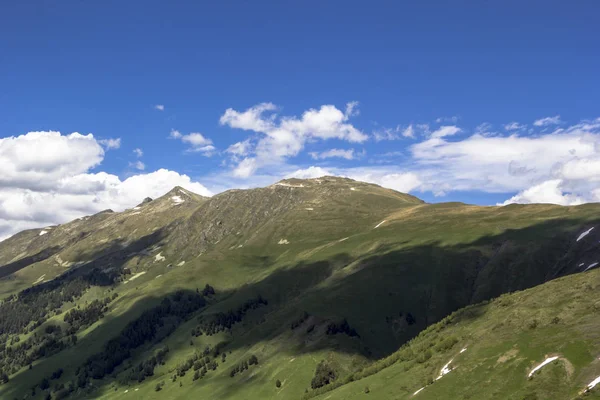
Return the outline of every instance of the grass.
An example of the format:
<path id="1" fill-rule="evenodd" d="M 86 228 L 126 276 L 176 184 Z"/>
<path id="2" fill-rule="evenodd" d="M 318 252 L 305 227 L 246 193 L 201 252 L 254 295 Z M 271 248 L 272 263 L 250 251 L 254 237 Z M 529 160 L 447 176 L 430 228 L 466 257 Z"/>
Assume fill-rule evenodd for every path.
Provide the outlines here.
<path id="1" fill-rule="evenodd" d="M 220 301 L 201 312 L 201 316 L 232 309 L 258 294 L 269 300 L 269 306 L 253 311 L 229 333 L 190 339 L 195 318 L 185 323 L 161 343 L 144 346 L 135 352 L 130 362 L 135 365 L 166 344 L 170 349 L 166 365 L 156 368 L 154 377 L 136 385 L 120 386 L 115 377 L 96 382 L 92 398 L 182 399 L 186 398 L 251 399 L 301 398 L 308 389 L 317 364 L 324 359 L 337 366 L 340 384 L 357 378 L 317 398 L 411 398 L 415 391 L 436 377 L 441 367 L 452 357 L 457 368 L 419 393 L 415 398 L 540 398 L 571 398 L 599 373 L 598 356 L 598 272 L 594 271 L 553 279 L 577 271 L 579 263 L 596 261 L 598 240 L 594 232 L 576 244 L 577 235 L 598 222 L 599 205 L 564 207 L 541 205 L 497 207 L 477 207 L 457 203 L 429 205 L 391 191 L 355 182 L 336 181 L 330 185 L 301 188 L 269 188 L 221 195 L 176 214 L 181 221 L 150 245 L 162 246 L 147 257 L 127 256 L 131 244 L 127 244 L 117 265 L 148 272 L 131 282 L 114 287 L 119 296 L 104 318 L 80 334 L 78 345 L 37 363 L 32 370 L 18 371 L 7 385 L 0 386 L 0 398 L 22 397 L 33 384 L 60 367 L 66 368 L 62 383 L 72 378 L 75 369 L 134 318 L 177 289 L 195 290 L 208 282 L 217 289 Z M 126 238 L 148 240 L 133 231 L 169 226 L 173 217 L 166 210 L 142 225 L 134 220 L 97 230 L 85 243 L 63 250 L 63 259 L 73 261 L 80 257 L 107 257 L 107 249 L 118 249 Z M 173 384 L 170 379 L 173 369 L 196 350 L 226 340 L 227 362 L 195 383 L 190 372 Z M 12 275 L 17 278 L 0 282 L 0 293 L 13 293 L 48 270 L 53 277 L 53 265 L 43 261 L 24 268 Z M 571 364 L 550 365 L 531 381 L 523 379 L 531 366 L 553 351 L 561 354 Z M 324 335 L 328 323 L 344 317 L 361 337 Z M 253 354 L 258 356 L 260 364 L 230 379 L 229 368 Z M 299 329 L 291 330 L 289 325 L 305 311 L 312 315 Z M 78 301 L 79 305 L 103 295 L 103 290 L 93 289 Z M 103 243 L 101 249 L 93 248 L 93 240 L 114 238 Z M 154 255 L 160 251 L 167 260 L 155 263 Z M 459 342 L 446 350 L 448 336 Z M 408 312 L 415 316 L 415 324 L 405 322 Z M 471 305 L 500 295 L 489 304 Z M 156 384 L 165 380 L 165 387 L 156 393 Z M 287 239 L 290 244 L 278 245 L 279 239 Z M 203 231 L 210 242 L 201 241 Z M 429 349 L 432 358 L 423 358 Z M 457 354 L 464 345 L 469 350 Z"/>

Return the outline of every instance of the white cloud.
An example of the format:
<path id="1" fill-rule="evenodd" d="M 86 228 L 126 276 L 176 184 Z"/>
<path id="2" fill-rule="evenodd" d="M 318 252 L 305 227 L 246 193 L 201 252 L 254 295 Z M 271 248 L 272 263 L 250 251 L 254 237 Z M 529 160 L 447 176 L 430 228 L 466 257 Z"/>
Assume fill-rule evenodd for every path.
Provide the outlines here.
<path id="1" fill-rule="evenodd" d="M 295 156 L 302 150 L 307 141 L 335 139 L 359 143 L 367 140 L 368 136 L 347 122 L 353 115 L 358 113 L 356 102 L 348 103 L 344 112 L 331 105 L 324 105 L 317 109 L 310 109 L 304 112 L 300 118 L 293 116 L 286 116 L 280 117 L 275 114 L 265 115 L 277 109 L 272 103 L 261 103 L 243 112 L 239 112 L 233 109 L 227 109 L 220 119 L 221 124 L 236 128 L 253 131 L 261 135 L 250 155 L 250 147 L 246 146 L 247 157 L 241 160 L 232 173 L 236 176 L 247 176 L 266 166 L 284 163 L 287 158 Z M 234 154 L 237 158 L 240 154 Z M 235 157 L 233 161 L 239 161 Z"/>
<path id="2" fill-rule="evenodd" d="M 344 149 L 331 149 L 326 151 L 320 152 L 313 152 L 309 153 L 313 159 L 320 160 L 318 159 L 337 158 L 342 158 L 347 160 L 351 160 L 361 156 L 363 153 L 355 153 L 355 149 L 342 150 Z"/>
<path id="3" fill-rule="evenodd" d="M 350 118 L 351 117 L 358 116 L 360 113 L 358 109 L 359 102 L 358 101 L 355 101 L 347 103 L 346 108 L 345 114 L 346 120 Z"/>
<path id="4" fill-rule="evenodd" d="M 519 130 L 524 129 L 528 126 L 520 124 L 516 122 L 510 122 L 512 123 L 505 124 L 503 128 L 507 131 Z"/>
<path id="5" fill-rule="evenodd" d="M 528 136 L 517 135 L 488 137 L 478 134 L 459 141 L 449 142 L 444 137 L 432 138 L 411 146 L 412 160 L 410 160 L 410 169 L 417 174 L 423 183 L 419 189 L 441 194 L 451 191 L 482 191 L 490 193 L 519 192 L 510 202 L 553 201 L 559 204 L 574 204 L 581 202 L 598 201 L 595 192 L 600 186 L 598 176 L 600 169 L 600 120 L 582 122 L 567 128 L 546 134 L 535 133 Z M 560 189 L 562 198 L 556 194 Z"/>
<path id="6" fill-rule="evenodd" d="M 305 169 L 299 169 L 285 176 L 285 178 L 311 179 L 326 176 L 331 176 L 336 175 L 329 171 L 320 167 L 311 166 Z"/>
<path id="7" fill-rule="evenodd" d="M 82 173 L 100 164 L 104 156 L 104 151 L 99 142 L 91 134 L 85 135 L 74 133 L 67 135 L 62 135 L 58 132 L 52 131 L 48 132 L 32 132 L 15 137 L 0 138 L 0 187 L 26 187 L 42 189 L 48 187 L 52 187 L 53 183 L 65 177 Z"/>
<path id="8" fill-rule="evenodd" d="M 197 132 L 192 133 L 183 135 L 177 130 L 172 129 L 168 138 L 181 140 L 182 142 L 191 145 L 187 150 L 189 152 L 196 152 L 208 157 L 212 156 L 215 153 L 216 149 L 213 145 L 212 140 Z"/>
<path id="9" fill-rule="evenodd" d="M 139 148 L 135 148 L 133 151 L 133 152 L 138 158 L 143 156 L 143 150 Z"/>
<path id="10" fill-rule="evenodd" d="M 130 163 L 130 166 L 134 167 L 136 169 L 142 171 L 146 169 L 145 164 L 141 161 L 137 160 L 139 161 L 133 162 L 135 163 Z"/>
<path id="11" fill-rule="evenodd" d="M 360 181 L 372 183 L 388 188 L 402 192 L 407 193 L 418 189 L 422 183 L 416 173 L 408 172 L 401 172 L 397 168 L 373 167 L 330 168 L 326 169 L 319 167 L 312 166 L 304 169 L 299 169 L 285 176 L 287 178 L 294 178 L 307 179 L 318 178 L 324 176 L 334 176 L 345 177 Z"/>
<path id="12" fill-rule="evenodd" d="M 211 140 L 206 138 L 200 133 L 190 133 L 190 134 L 182 136 L 181 139 L 184 143 L 188 143 L 193 147 L 199 147 L 208 145 L 213 144 Z"/>
<path id="13" fill-rule="evenodd" d="M 563 182 L 561 179 L 555 179 L 542 182 L 525 190 L 514 196 L 500 205 L 506 205 L 516 203 L 526 204 L 537 203 L 547 203 L 563 205 L 578 205 L 584 203 L 584 199 L 572 194 L 565 194 L 561 186 Z"/>
<path id="14" fill-rule="evenodd" d="M 436 123 L 450 122 L 456 124 L 458 121 L 459 117 L 457 116 L 453 116 L 451 117 L 440 117 L 435 120 Z"/>
<path id="15" fill-rule="evenodd" d="M 400 127 L 398 126 L 395 128 L 384 128 L 376 130 L 373 132 L 373 136 L 376 142 L 378 142 L 386 140 L 390 141 L 399 139 L 399 135 L 398 134 L 400 131 Z"/>
<path id="16" fill-rule="evenodd" d="M 108 149 L 116 149 L 120 148 L 121 143 L 121 139 L 119 138 L 114 139 L 110 138 L 112 139 L 106 139 L 98 140 L 98 144 L 99 143 Z"/>
<path id="17" fill-rule="evenodd" d="M 250 130 L 258 132 L 265 132 L 273 128 L 276 115 L 274 114 L 267 118 L 262 117 L 264 112 L 277 110 L 277 107 L 271 103 L 261 103 L 250 108 L 243 112 L 239 112 L 231 108 L 227 109 L 220 119 L 220 124 L 229 126 L 235 128 L 246 130 Z"/>
<path id="18" fill-rule="evenodd" d="M 241 178 L 246 178 L 254 174 L 258 167 L 257 162 L 255 158 L 245 158 L 237 165 L 233 171 L 233 176 Z"/>
<path id="19" fill-rule="evenodd" d="M 119 210 L 136 205 L 146 196 L 156 197 L 165 193 L 174 186 L 179 185 L 197 193 L 205 195 L 211 194 L 204 186 L 191 180 L 188 176 L 162 169 L 148 174 L 136 175 L 122 181 L 119 177 L 104 172 L 90 173 L 89 170 L 99 165 L 104 157 L 104 149 L 92 134 L 84 135 L 77 133 L 62 135 L 58 132 L 31 132 L 24 135 L 0 139 L 0 238 L 4 238 L 21 230 L 31 228 L 63 223 L 78 217 L 95 213 L 108 208 Z"/>
<path id="20" fill-rule="evenodd" d="M 170 133 L 169 138 L 174 139 L 179 139 L 183 136 L 182 135 L 178 130 L 172 129 L 171 129 Z"/>
<path id="21" fill-rule="evenodd" d="M 398 140 L 402 136 L 408 138 L 415 138 L 416 132 L 415 127 L 411 124 L 404 128 L 399 125 L 394 128 L 385 128 L 377 130 L 373 132 L 373 136 L 376 142 L 387 140 Z"/>
<path id="22" fill-rule="evenodd" d="M 363 173 L 357 168 L 355 171 L 350 171 L 347 177 L 354 179 L 377 184 L 383 187 L 389 188 L 400 192 L 407 193 L 417 189 L 423 184 L 417 174 L 412 172 L 403 172 L 397 173 L 389 172 L 383 169 L 381 171 L 373 170 Z"/>
<path id="23" fill-rule="evenodd" d="M 247 140 L 233 144 L 228 147 L 225 152 L 237 157 L 241 156 L 245 156 L 249 154 L 252 149 L 252 144 L 248 138 Z"/>
<path id="24" fill-rule="evenodd" d="M 561 123 L 560 116 L 561 115 L 555 115 L 557 116 L 542 118 L 535 121 L 534 121 L 533 125 L 539 127 L 547 126 L 552 125 L 557 125 Z"/>
<path id="25" fill-rule="evenodd" d="M 447 136 L 451 136 L 461 132 L 461 129 L 456 126 L 441 126 L 440 128 L 435 131 L 431 133 L 431 138 L 441 138 Z"/>
<path id="26" fill-rule="evenodd" d="M 415 138 L 415 131 L 412 124 L 411 124 L 402 131 L 402 136 L 409 138 Z"/>
<path id="27" fill-rule="evenodd" d="M 489 134 L 492 129 L 492 125 L 489 123 L 485 122 L 480 124 L 475 128 L 475 133 L 484 134 Z"/>
<path id="28" fill-rule="evenodd" d="M 164 111 L 165 110 L 165 106 L 161 104 L 158 104 L 154 106 L 154 109 L 161 111 Z"/>

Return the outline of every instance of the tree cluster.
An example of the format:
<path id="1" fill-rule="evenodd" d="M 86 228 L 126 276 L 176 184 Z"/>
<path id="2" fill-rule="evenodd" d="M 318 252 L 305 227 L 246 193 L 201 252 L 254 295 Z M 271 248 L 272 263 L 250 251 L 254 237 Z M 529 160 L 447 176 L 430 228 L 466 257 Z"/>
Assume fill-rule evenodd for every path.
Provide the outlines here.
<path id="1" fill-rule="evenodd" d="M 119 380 L 121 384 L 127 384 L 131 381 L 136 381 L 139 383 L 143 382 L 146 378 L 154 375 L 154 370 L 157 365 L 164 365 L 166 356 L 170 349 L 166 346 L 158 351 L 155 355 L 150 358 L 139 363 L 136 367 L 132 368 L 122 375 Z"/>
<path id="2" fill-rule="evenodd" d="M 90 378 L 101 379 L 113 372 L 116 367 L 120 365 L 131 356 L 131 352 L 148 341 L 160 339 L 162 330 L 162 335 L 172 332 L 176 326 L 188 319 L 196 311 L 205 306 L 206 302 L 203 296 L 197 293 L 191 293 L 180 291 L 164 299 L 159 306 L 146 311 L 138 318 L 127 325 L 116 338 L 112 339 L 105 344 L 103 351 L 90 357 L 77 371 L 77 386 L 84 389 Z"/>
<path id="3" fill-rule="evenodd" d="M 351 337 L 359 337 L 359 336 L 355 329 L 350 327 L 350 326 L 345 318 L 341 322 L 337 323 L 331 323 L 327 326 L 326 335 L 333 335 L 341 333 L 347 335 Z"/>
<path id="4" fill-rule="evenodd" d="M 230 310 L 226 313 L 220 312 L 209 317 L 203 318 L 198 326 L 192 330 L 192 336 L 199 336 L 204 333 L 210 336 L 211 335 L 224 331 L 229 331 L 234 324 L 241 322 L 246 314 L 249 310 L 256 309 L 263 306 L 268 305 L 268 301 L 259 295 L 257 298 L 248 300 L 235 310 Z"/>
<path id="5" fill-rule="evenodd" d="M 250 366 L 254 365 L 258 365 L 258 358 L 254 355 L 252 355 L 247 361 L 245 360 L 236 365 L 231 369 L 230 373 L 230 377 L 232 377 L 232 378 L 239 373 L 241 373 L 249 369 Z"/>
<path id="6" fill-rule="evenodd" d="M 116 292 L 110 297 L 108 297 L 101 300 L 98 299 L 94 300 L 89 304 L 83 308 L 73 308 L 66 313 L 63 320 L 72 326 L 69 329 L 69 334 L 73 334 L 81 329 L 91 325 L 100 319 L 104 317 L 104 315 L 108 310 L 107 305 L 118 296 Z"/>
<path id="7" fill-rule="evenodd" d="M 304 311 L 301 317 L 291 323 L 291 329 L 293 330 L 297 328 L 303 324 L 308 318 L 311 315 Z"/>
<path id="8" fill-rule="evenodd" d="M 337 375 L 335 371 L 329 364 L 322 360 L 317 366 L 315 373 L 315 375 L 311 381 L 311 388 L 316 389 L 324 386 L 329 384 L 337 378 Z"/>

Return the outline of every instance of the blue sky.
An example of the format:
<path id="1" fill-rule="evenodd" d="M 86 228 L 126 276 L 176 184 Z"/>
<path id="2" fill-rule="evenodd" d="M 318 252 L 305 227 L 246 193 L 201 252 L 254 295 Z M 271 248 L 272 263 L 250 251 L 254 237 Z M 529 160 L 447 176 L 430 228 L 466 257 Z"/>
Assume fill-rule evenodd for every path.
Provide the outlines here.
<path id="1" fill-rule="evenodd" d="M 19 171 L 73 170 L 97 182 L 101 174 L 108 174 L 112 183 L 97 184 L 99 193 L 132 177 L 164 169 L 179 174 L 173 182 L 199 183 L 212 194 L 231 187 L 263 186 L 289 175 L 316 176 L 323 172 L 365 179 L 414 194 L 428 201 L 460 201 L 487 205 L 511 201 L 569 204 L 598 200 L 594 175 L 597 162 L 600 94 L 600 29 L 597 22 L 600 3 L 592 1 L 423 2 L 273 1 L 258 2 L 126 1 L 37 1 L 4 3 L 0 15 L 0 111 L 0 136 L 40 147 L 40 141 L 24 141 L 28 132 L 90 133 L 102 149 L 95 162 L 67 168 L 54 158 L 35 167 L 13 164 L 15 178 L 3 186 L 22 189 L 33 199 L 40 189 L 23 184 Z M 582 161 L 589 176 L 572 178 L 566 171 Z M 248 140 L 244 154 L 232 154 L 230 146 Z M 253 170 L 240 174 L 240 163 L 252 159 Z M 245 110 L 265 110 L 249 120 Z M 40 160 L 47 156 L 48 147 L 38 149 Z M 236 114 L 226 122 L 222 119 L 228 109 Z M 55 196 L 61 191 L 56 187 L 43 190 Z M 69 174 L 52 176 L 64 183 Z M 314 120 L 302 118 L 312 108 Z M 352 132 L 360 132 L 361 140 L 351 139 Z M 13 192 L 0 198 L 15 201 Z M 77 148 L 66 144 L 65 155 Z M 32 215 L 22 218 L 41 222 Z M 264 130 L 252 130 L 261 122 Z"/>

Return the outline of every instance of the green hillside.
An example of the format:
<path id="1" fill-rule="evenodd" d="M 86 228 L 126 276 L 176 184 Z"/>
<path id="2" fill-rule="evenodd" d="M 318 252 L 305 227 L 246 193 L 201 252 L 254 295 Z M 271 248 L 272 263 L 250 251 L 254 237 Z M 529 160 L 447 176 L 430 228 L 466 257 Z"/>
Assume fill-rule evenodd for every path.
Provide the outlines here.
<path id="1" fill-rule="evenodd" d="M 279 399 L 311 397 L 328 398 L 408 398 L 435 378 L 451 358 L 452 371 L 417 394 L 414 398 L 512 398 L 519 399 L 572 398 L 600 373 L 599 346 L 600 303 L 598 270 L 600 227 L 600 206 L 515 205 L 503 207 L 480 207 L 457 203 L 425 204 L 417 198 L 373 185 L 340 178 L 329 177 L 309 180 L 287 180 L 265 188 L 229 191 L 207 199 L 177 187 L 164 196 L 120 213 L 109 211 L 56 227 L 26 231 L 0 243 L 0 367 L 8 382 L 0 385 L 0 398 L 50 398 Z M 526 372 L 547 356 L 559 356 L 529 380 Z"/>

